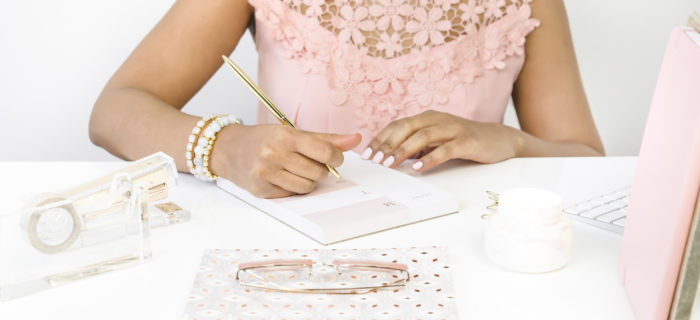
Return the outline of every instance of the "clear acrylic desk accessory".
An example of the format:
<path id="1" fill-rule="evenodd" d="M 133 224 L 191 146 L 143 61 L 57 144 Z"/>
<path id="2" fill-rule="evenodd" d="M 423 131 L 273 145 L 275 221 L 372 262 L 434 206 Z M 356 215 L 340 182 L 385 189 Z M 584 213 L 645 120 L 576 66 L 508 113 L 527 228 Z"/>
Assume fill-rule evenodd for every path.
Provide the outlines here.
<path id="1" fill-rule="evenodd" d="M 163 153 L 157 153 L 132 163 L 120 170 L 62 192 L 40 194 L 25 204 L 25 208 L 19 212 L 0 215 L 0 300 L 7 300 L 23 296 L 94 275 L 143 263 L 151 258 L 150 228 L 188 221 L 189 213 L 168 200 L 168 189 L 176 185 L 177 173 L 173 159 Z"/>

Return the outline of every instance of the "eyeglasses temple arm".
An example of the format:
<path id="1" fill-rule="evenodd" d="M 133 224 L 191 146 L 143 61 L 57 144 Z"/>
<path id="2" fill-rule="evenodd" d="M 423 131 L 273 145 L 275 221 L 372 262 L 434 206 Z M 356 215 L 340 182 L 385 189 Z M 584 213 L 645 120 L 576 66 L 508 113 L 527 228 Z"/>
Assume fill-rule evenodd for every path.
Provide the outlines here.
<path id="1" fill-rule="evenodd" d="M 254 261 L 241 263 L 237 266 L 239 270 L 244 269 L 248 269 L 266 267 L 271 267 L 294 266 L 313 266 L 313 261 L 309 259 L 297 259 L 291 260 L 283 259 L 277 259 L 275 260 L 268 260 Z"/>
<path id="2" fill-rule="evenodd" d="M 386 262 L 371 260 L 361 260 L 333 260 L 332 263 L 337 266 L 350 267 L 368 267 L 375 268 L 388 269 L 402 271 L 408 271 L 407 265 L 403 264 Z"/>

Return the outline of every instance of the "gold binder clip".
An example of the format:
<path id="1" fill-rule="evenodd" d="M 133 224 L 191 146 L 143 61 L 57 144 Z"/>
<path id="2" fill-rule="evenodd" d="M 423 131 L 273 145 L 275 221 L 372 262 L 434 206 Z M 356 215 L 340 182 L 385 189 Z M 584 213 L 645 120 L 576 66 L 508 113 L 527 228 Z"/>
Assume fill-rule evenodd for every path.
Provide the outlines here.
<path id="1" fill-rule="evenodd" d="M 691 13 L 688 20 L 687 25 L 695 29 L 695 31 L 699 32 L 700 34 L 700 15 L 698 15 L 698 13 L 694 11 L 694 12 Z"/>
<path id="2" fill-rule="evenodd" d="M 495 192 L 486 190 L 486 193 L 491 201 L 493 201 L 493 203 L 487 206 L 486 209 L 491 213 L 493 213 L 497 211 L 499 200 L 499 194 Z M 481 215 L 481 219 L 486 219 L 489 214 L 490 213 L 486 213 Z"/>

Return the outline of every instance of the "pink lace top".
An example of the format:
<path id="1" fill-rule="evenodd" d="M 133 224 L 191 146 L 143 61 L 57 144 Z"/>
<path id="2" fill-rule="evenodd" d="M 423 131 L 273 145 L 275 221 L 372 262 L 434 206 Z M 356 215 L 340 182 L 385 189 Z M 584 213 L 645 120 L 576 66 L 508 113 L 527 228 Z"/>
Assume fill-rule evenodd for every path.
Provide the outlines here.
<path id="1" fill-rule="evenodd" d="M 487 122 L 501 122 L 512 88 L 524 61 L 524 44 L 526 35 L 540 24 L 530 16 L 529 0 L 421 0 L 248 0 L 255 7 L 256 29 L 256 44 L 259 55 L 258 84 L 301 130 L 341 133 L 361 132 L 364 142 L 355 150 L 360 150 L 386 125 L 394 119 L 414 115 L 428 109 L 447 112 L 469 119 Z M 258 112 L 258 122 L 277 122 L 268 110 L 260 105 Z"/>

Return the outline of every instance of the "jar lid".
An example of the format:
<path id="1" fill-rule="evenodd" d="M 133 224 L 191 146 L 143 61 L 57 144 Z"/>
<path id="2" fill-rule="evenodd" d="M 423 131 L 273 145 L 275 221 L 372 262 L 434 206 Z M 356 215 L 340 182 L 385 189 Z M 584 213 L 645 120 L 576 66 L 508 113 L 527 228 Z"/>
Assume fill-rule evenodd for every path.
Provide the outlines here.
<path id="1" fill-rule="evenodd" d="M 536 188 L 517 188 L 508 190 L 502 193 L 499 198 L 498 209 L 498 213 L 510 219 L 540 223 L 546 223 L 551 222 L 559 218 L 562 214 L 563 199 L 557 194 L 547 190 Z"/>

